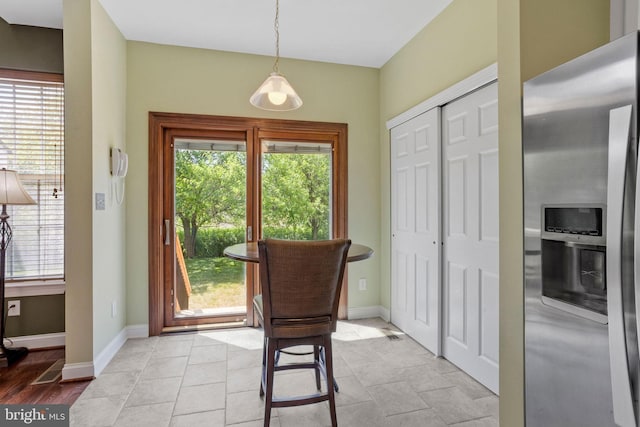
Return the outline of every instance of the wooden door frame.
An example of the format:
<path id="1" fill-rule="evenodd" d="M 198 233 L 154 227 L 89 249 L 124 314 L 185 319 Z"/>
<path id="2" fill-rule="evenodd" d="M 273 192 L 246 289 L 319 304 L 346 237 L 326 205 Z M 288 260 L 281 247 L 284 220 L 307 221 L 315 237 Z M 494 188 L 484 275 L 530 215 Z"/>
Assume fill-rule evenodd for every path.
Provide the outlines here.
<path id="1" fill-rule="evenodd" d="M 333 238 L 348 237 L 348 206 L 347 141 L 348 129 L 347 124 L 303 121 L 171 113 L 149 112 L 148 190 L 149 322 L 149 335 L 154 336 L 163 332 L 164 324 L 165 301 L 164 284 L 165 279 L 164 262 L 164 187 L 171 184 L 164 182 L 164 168 L 169 166 L 165 165 L 164 146 L 172 135 L 186 131 L 200 132 L 205 131 L 244 131 L 247 136 L 247 180 L 256 191 L 246 196 L 260 207 L 259 181 L 260 167 L 259 162 L 250 162 L 249 157 L 254 158 L 254 148 L 260 137 L 271 136 L 293 135 L 302 139 L 307 135 L 320 136 L 324 139 L 332 141 L 334 151 L 332 172 L 333 192 L 333 221 L 332 226 Z M 344 319 L 347 315 L 348 285 L 345 273 L 339 305 L 339 317 Z M 247 275 L 253 275 L 254 293 L 260 292 L 256 265 L 247 265 Z M 247 223 L 255 230 L 259 230 L 259 218 L 248 213 Z M 250 304 L 248 304 L 247 317 L 247 325 L 256 325 Z"/>

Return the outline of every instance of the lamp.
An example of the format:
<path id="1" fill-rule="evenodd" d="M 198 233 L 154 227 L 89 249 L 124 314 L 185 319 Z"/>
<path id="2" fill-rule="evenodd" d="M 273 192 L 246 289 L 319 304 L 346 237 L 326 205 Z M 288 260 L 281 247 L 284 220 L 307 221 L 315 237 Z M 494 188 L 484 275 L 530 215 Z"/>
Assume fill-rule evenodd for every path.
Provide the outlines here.
<path id="1" fill-rule="evenodd" d="M 287 111 L 299 108 L 303 103 L 301 99 L 287 80 L 279 71 L 279 0 L 276 0 L 276 11 L 274 24 L 274 28 L 276 36 L 276 56 L 273 71 L 269 76 L 255 92 L 250 99 L 250 103 L 256 107 L 266 110 L 277 111 Z"/>
<path id="2" fill-rule="evenodd" d="M 5 330 L 5 311 L 6 307 L 5 298 L 5 272 L 6 250 L 12 238 L 12 232 L 8 222 L 9 216 L 6 209 L 6 205 L 24 205 L 36 203 L 26 191 L 23 187 L 16 171 L 1 168 L 0 171 L 0 204 L 2 204 L 2 211 L 0 215 L 0 300 L 1 304 L 0 309 L 0 367 L 5 367 L 24 356 L 28 352 L 28 348 L 22 347 L 7 348 L 4 344 Z"/>

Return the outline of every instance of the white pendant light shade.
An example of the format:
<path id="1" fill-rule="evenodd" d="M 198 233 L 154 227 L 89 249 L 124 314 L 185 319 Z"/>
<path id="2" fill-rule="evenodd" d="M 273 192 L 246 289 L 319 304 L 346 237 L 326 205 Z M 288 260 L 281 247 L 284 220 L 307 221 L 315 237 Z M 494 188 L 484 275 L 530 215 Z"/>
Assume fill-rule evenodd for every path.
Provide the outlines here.
<path id="1" fill-rule="evenodd" d="M 273 72 L 269 76 L 255 92 L 250 99 L 250 103 L 256 107 L 266 110 L 277 111 L 287 111 L 299 108 L 303 103 L 301 99 L 283 75 Z"/>
<path id="2" fill-rule="evenodd" d="M 276 56 L 273 71 L 269 76 L 255 92 L 250 98 L 250 103 L 254 106 L 261 109 L 273 111 L 287 111 L 299 108 L 303 103 L 301 99 L 283 75 L 279 73 L 279 0 L 276 0 L 276 11 L 274 23 L 274 29 L 276 37 Z"/>

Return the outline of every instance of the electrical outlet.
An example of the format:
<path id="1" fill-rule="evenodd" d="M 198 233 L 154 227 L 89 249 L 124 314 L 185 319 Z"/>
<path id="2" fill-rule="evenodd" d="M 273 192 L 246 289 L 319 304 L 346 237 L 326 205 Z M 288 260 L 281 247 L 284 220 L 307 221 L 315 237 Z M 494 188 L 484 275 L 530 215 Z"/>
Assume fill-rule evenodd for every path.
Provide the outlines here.
<path id="1" fill-rule="evenodd" d="M 8 310 L 7 315 L 10 316 L 20 316 L 20 305 L 21 301 L 19 300 L 12 300 L 14 301 L 9 301 L 7 302 Z"/>
<path id="2" fill-rule="evenodd" d="M 367 282 L 366 278 L 360 278 L 359 281 L 359 289 L 360 291 L 364 291 L 367 290 Z"/>
<path id="3" fill-rule="evenodd" d="M 117 301 L 113 300 L 111 306 L 111 317 L 114 318 L 116 317 L 117 313 L 117 307 L 116 302 Z"/>

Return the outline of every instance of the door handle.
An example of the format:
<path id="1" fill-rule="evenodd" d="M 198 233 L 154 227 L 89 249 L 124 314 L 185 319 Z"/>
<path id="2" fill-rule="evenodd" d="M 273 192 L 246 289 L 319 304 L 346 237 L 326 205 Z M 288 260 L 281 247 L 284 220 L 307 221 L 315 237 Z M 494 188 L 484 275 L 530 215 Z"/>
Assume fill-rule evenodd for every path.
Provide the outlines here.
<path id="1" fill-rule="evenodd" d="M 622 249 L 624 188 L 627 165 L 627 157 L 631 119 L 632 106 L 628 105 L 610 110 L 609 123 L 608 157 L 607 208 L 607 235 L 606 239 L 607 247 L 606 270 L 609 348 L 614 420 L 617 425 L 623 427 L 631 427 L 636 425 L 627 352 L 623 304 L 622 269 Z"/>
<path id="2" fill-rule="evenodd" d="M 170 219 L 165 219 L 164 222 L 165 229 L 164 238 L 164 244 L 165 246 L 169 246 L 170 244 Z"/>

